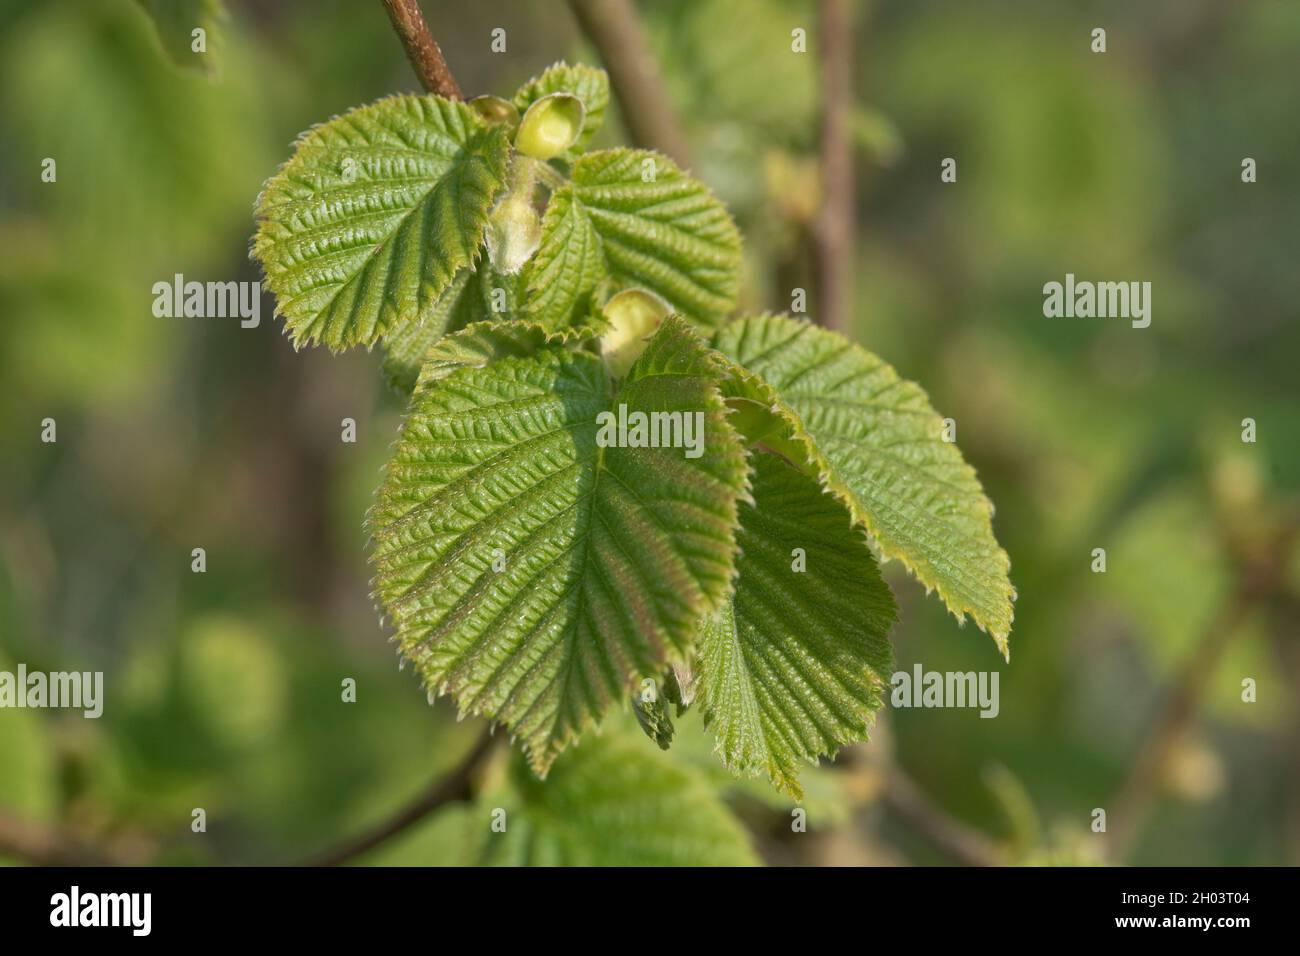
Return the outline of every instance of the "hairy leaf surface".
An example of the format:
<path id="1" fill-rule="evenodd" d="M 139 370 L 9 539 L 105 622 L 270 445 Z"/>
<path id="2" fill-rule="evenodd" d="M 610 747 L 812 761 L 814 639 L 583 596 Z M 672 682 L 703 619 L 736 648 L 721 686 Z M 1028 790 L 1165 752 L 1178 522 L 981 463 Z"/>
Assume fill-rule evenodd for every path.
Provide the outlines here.
<path id="1" fill-rule="evenodd" d="M 508 132 L 500 127 L 486 127 L 468 106 L 431 96 L 392 96 L 309 130 L 288 162 L 267 184 L 257 206 L 259 225 L 251 254 L 260 261 L 295 345 L 322 343 L 334 350 L 373 343 L 398 324 L 429 317 L 458 273 L 476 261 L 491 206 L 504 188 L 509 159 Z"/>
<path id="2" fill-rule="evenodd" d="M 486 366 L 465 365 L 419 386 L 371 515 L 377 593 L 393 621 L 403 653 L 416 662 L 430 690 L 455 696 L 463 712 L 488 714 L 505 723 L 522 741 L 539 773 L 641 675 L 658 674 L 667 661 L 685 656 L 699 618 L 726 600 L 734 568 L 734 535 L 746 478 L 745 450 L 727 420 L 717 384 L 721 363 L 682 319 L 668 319 L 616 390 L 597 356 L 558 343 L 518 356 L 508 342 Z M 680 448 L 597 447 L 598 415 L 623 403 L 630 411 L 704 413 L 706 454 L 689 460 Z"/>
<path id="3" fill-rule="evenodd" d="M 753 457 L 753 504 L 742 504 L 737 583 L 733 600 L 701 626 L 698 665 L 706 722 L 715 735 L 724 764 L 736 774 L 766 774 L 778 789 L 799 800 L 803 795 L 797 777 L 801 764 L 834 754 L 841 744 L 865 739 L 890 671 L 892 655 L 886 636 L 896 617 L 895 603 L 862 536 L 842 503 L 823 492 L 817 481 L 772 454 L 760 452 Z M 796 570 L 794 551 L 802 548 L 805 570 Z"/>
<path id="4" fill-rule="evenodd" d="M 448 334 L 486 317 L 476 287 L 476 274 L 467 267 L 458 273 L 425 316 L 395 326 L 383 339 L 387 354 L 382 368 L 390 386 L 407 394 L 413 389 L 430 348 Z"/>
<path id="5" fill-rule="evenodd" d="M 419 391 L 446 377 L 459 368 L 470 367 L 482 368 L 505 357 L 525 358 L 549 347 L 579 344 L 596 340 L 608 324 L 598 319 L 583 327 L 552 330 L 526 320 L 490 321 L 476 322 L 453 334 L 443 337 L 426 351 L 415 389 Z"/>
<path id="6" fill-rule="evenodd" d="M 954 444 L 942 440 L 942 420 L 919 385 L 900 378 L 891 366 L 841 336 L 789 317 L 765 315 L 738 320 L 715 334 L 715 347 L 750 373 L 738 369 L 724 389 L 731 400 L 773 413 L 769 429 L 760 438 L 819 476 L 825 486 L 847 504 L 854 518 L 873 536 L 884 556 L 899 559 L 929 588 L 935 588 L 959 620 L 967 613 L 992 636 L 1005 656 L 1015 593 L 1009 579 L 1009 558 L 994 538 L 991 521 L 993 509 L 975 474 Z"/>
<path id="7" fill-rule="evenodd" d="M 541 244 L 526 270 L 532 316 L 549 325 L 565 325 L 581 315 L 587 299 L 607 277 L 615 290 L 636 285 L 656 293 L 680 313 L 707 326 L 719 326 L 735 307 L 739 288 L 740 238 L 726 208 L 703 186 L 662 155 L 642 150 L 616 149 L 586 154 L 574 164 L 571 184 L 555 191 L 543 219 Z"/>

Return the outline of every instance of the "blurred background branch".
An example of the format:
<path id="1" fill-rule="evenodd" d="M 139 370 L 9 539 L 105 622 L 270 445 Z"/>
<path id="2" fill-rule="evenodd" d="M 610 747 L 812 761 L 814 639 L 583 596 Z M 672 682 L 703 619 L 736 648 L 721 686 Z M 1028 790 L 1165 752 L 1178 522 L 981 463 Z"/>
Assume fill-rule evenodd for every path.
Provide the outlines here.
<path id="1" fill-rule="evenodd" d="M 306 862 L 307 866 L 338 866 L 354 861 L 418 824 L 449 803 L 469 800 L 473 795 L 472 782 L 492 751 L 495 742 L 492 725 L 488 725 L 470 750 L 453 769 L 436 777 L 426 791 L 393 815 L 370 830 L 326 850 Z"/>
<path id="2" fill-rule="evenodd" d="M 33 866 L 98 866 L 121 865 L 139 861 L 130 856 L 122 855 L 100 843 L 86 839 L 70 831 L 46 826 L 30 820 L 21 820 L 0 809 L 0 857 L 8 856 Z"/>
<path id="3" fill-rule="evenodd" d="M 689 149 L 660 76 L 659 66 L 646 41 L 637 11 L 631 0 L 569 0 L 570 7 L 584 34 L 595 48 L 610 78 L 610 83 L 630 138 L 636 146 L 663 152 L 684 169 L 691 166 Z"/>
<path id="4" fill-rule="evenodd" d="M 1300 531 L 1300 524 L 1293 515 L 1275 529 L 1261 547 L 1237 554 L 1238 569 L 1228 597 L 1204 628 L 1178 672 L 1138 749 L 1125 779 L 1114 800 L 1106 846 L 1108 858 L 1117 861 L 1128 859 L 1147 819 L 1161 795 L 1170 761 L 1187 735 L 1211 679 L 1231 643 L 1238 637 L 1250 615 L 1278 595 Z M 1225 534 L 1224 549 L 1231 555 L 1234 551 L 1232 533 Z"/>
<path id="5" fill-rule="evenodd" d="M 814 232 L 819 296 L 816 317 L 823 326 L 840 331 L 849 328 L 853 304 L 854 240 L 856 215 L 851 127 L 853 110 L 852 62 L 855 48 L 853 21 L 849 8 L 850 0 L 818 0 L 818 31 L 821 90 L 820 151 L 822 202 Z"/>
<path id="6" fill-rule="evenodd" d="M 978 830 L 956 819 L 931 800 L 901 768 L 894 766 L 886 770 L 881 798 L 885 806 L 907 826 L 940 852 L 947 859 L 966 866 L 996 866 L 1008 862 L 995 843 Z"/>

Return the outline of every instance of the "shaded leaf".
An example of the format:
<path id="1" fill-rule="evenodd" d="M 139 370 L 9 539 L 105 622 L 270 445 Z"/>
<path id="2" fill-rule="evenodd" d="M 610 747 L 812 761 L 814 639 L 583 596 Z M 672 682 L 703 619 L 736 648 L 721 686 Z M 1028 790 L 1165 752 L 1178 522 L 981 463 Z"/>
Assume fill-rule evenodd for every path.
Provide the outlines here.
<path id="1" fill-rule="evenodd" d="M 993 509 L 972 469 L 953 443 L 942 441 L 942 422 L 919 385 L 900 378 L 890 365 L 839 335 L 784 316 L 765 315 L 738 320 L 715 334 L 715 347 L 741 366 L 723 389 L 732 401 L 745 407 L 738 424 L 751 440 L 761 440 L 817 476 L 848 507 L 854 519 L 871 534 L 885 557 L 900 559 L 928 588 L 935 588 L 960 621 L 967 614 L 992 635 L 1003 654 L 1007 656 L 1015 592 L 1008 578 L 1010 559 L 994 538 L 991 521 Z"/>
<path id="2" fill-rule="evenodd" d="M 386 335 L 384 342 L 387 352 L 383 366 L 383 371 L 390 385 L 396 390 L 407 393 L 413 390 L 429 349 L 447 334 L 485 317 L 476 288 L 470 289 L 475 280 L 475 274 L 468 268 L 460 271 L 425 316 L 396 326 Z"/>
<path id="3" fill-rule="evenodd" d="M 148 15 L 164 53 L 172 64 L 181 68 L 201 71 L 210 77 L 218 76 L 220 69 L 225 25 L 230 18 L 222 0 L 136 0 Z M 203 30 L 204 52 L 199 52 L 194 49 L 196 28 Z"/>
<path id="4" fill-rule="evenodd" d="M 797 778 L 800 765 L 834 753 L 841 744 L 865 739 L 890 671 L 892 656 L 886 636 L 896 617 L 896 606 L 860 531 L 854 528 L 845 505 L 823 492 L 818 482 L 771 454 L 753 455 L 753 504 L 742 504 L 736 591 L 732 601 L 703 624 L 698 647 L 698 669 L 706 723 L 715 735 L 723 762 L 734 774 L 766 774 L 778 789 L 799 800 L 803 793 Z M 795 570 L 794 549 L 802 549 L 805 570 Z"/>
<path id="5" fill-rule="evenodd" d="M 446 377 L 458 369 L 468 367 L 480 368 L 506 357 L 528 357 L 549 346 L 581 343 L 597 339 L 605 326 L 598 321 L 588 326 L 554 331 L 526 320 L 489 321 L 475 323 L 456 333 L 443 337 L 426 351 L 416 386 L 417 392 Z"/>
<path id="6" fill-rule="evenodd" d="M 510 793 L 491 797 L 491 803 L 507 811 L 505 833 L 486 833 L 479 862 L 500 865 L 633 866 L 750 866 L 759 862 L 746 833 L 704 774 L 626 733 L 614 732 L 584 743 L 561 758 L 544 784 L 531 776 L 520 760 L 513 769 Z M 490 808 L 482 805 L 479 824 L 487 832 Z"/>

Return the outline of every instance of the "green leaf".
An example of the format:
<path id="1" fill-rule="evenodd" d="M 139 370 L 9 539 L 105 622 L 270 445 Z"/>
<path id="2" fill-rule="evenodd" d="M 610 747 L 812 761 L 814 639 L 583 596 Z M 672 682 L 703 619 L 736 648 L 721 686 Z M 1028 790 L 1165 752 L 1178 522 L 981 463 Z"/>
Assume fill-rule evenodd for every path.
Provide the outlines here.
<path id="1" fill-rule="evenodd" d="M 505 357 L 526 358 L 549 346 L 583 343 L 596 340 L 606 327 L 599 320 L 588 326 L 554 331 L 525 320 L 488 321 L 472 324 L 454 334 L 443 337 L 426 351 L 414 391 L 419 392 L 461 368 L 467 367 L 482 368 Z"/>
<path id="2" fill-rule="evenodd" d="M 860 531 L 855 529 L 845 506 L 821 490 L 819 483 L 770 453 L 753 455 L 753 504 L 742 504 L 737 583 L 733 600 L 701 626 L 698 667 L 706 725 L 713 730 L 724 764 L 736 775 L 767 774 L 776 788 L 799 800 L 803 796 L 797 777 L 801 762 L 833 755 L 841 744 L 865 739 L 891 668 L 892 654 L 886 637 L 897 615 L 894 602 Z M 804 570 L 796 570 L 795 549 L 803 549 Z"/>
<path id="3" fill-rule="evenodd" d="M 614 149 L 583 155 L 573 167 L 571 184 L 554 191 L 543 220 L 541 244 L 526 270 L 531 315 L 549 326 L 575 322 L 602 280 L 608 277 L 613 288 L 640 287 L 656 293 L 681 314 L 706 326 L 719 326 L 734 309 L 739 291 L 740 239 L 733 221 L 721 203 L 703 186 L 662 155 L 642 150 Z"/>
<path id="4" fill-rule="evenodd" d="M 574 65 L 558 62 L 524 85 L 515 95 L 513 102 L 522 115 L 536 101 L 550 94 L 565 93 L 573 95 L 582 101 L 585 112 L 581 133 L 571 148 L 561 155 L 570 160 L 583 151 L 592 137 L 602 125 L 609 100 L 608 75 L 602 70 L 583 65 Z"/>
<path id="5" fill-rule="evenodd" d="M 560 758 L 545 783 L 533 779 L 520 762 L 513 767 L 510 794 L 495 796 L 479 815 L 484 832 L 481 862 L 500 865 L 635 866 L 750 866 L 759 862 L 743 827 L 722 801 L 715 786 L 700 772 L 624 732 L 613 732 L 587 742 Z M 506 832 L 488 832 L 489 810 L 498 806 L 506 811 Z"/>
<path id="6" fill-rule="evenodd" d="M 571 187 L 565 187 L 552 194 L 542 221 L 542 237 L 538 248 L 525 270 L 525 278 L 528 288 L 528 313 L 531 318 L 553 328 L 578 324 L 591 310 L 590 297 L 607 272 L 599 237 L 585 208 L 575 200 Z"/>
<path id="7" fill-rule="evenodd" d="M 425 317 L 395 326 L 385 337 L 384 342 L 387 352 L 383 366 L 384 373 L 390 385 L 397 390 L 408 394 L 413 390 L 429 349 L 446 335 L 484 317 L 482 306 L 475 284 L 476 274 L 467 268 L 461 270 L 439 297 L 436 303 Z"/>
<path id="8" fill-rule="evenodd" d="M 802 765 L 798 780 L 803 793 L 798 801 L 774 788 L 767 777 L 734 776 L 720 761 L 714 736 L 703 725 L 702 707 L 693 707 L 676 717 L 676 732 L 671 753 L 678 760 L 689 764 L 704 775 L 715 789 L 729 799 L 735 797 L 752 800 L 789 818 L 790 810 L 797 805 L 806 811 L 809 830 L 828 829 L 848 823 L 855 807 L 871 796 L 869 787 L 864 786 L 864 777 L 872 773 L 861 766 L 848 767 L 831 763 Z"/>
<path id="9" fill-rule="evenodd" d="M 855 522 L 869 531 L 884 557 L 900 559 L 928 588 L 935 588 L 960 621 L 967 612 L 1007 656 L 1015 592 L 1008 578 L 1010 559 L 994 538 L 991 521 L 993 509 L 973 471 L 954 444 L 942 440 L 942 421 L 919 386 L 898 376 L 891 366 L 839 335 L 784 316 L 765 315 L 736 321 L 716 334 L 714 346 L 741 366 L 723 388 L 730 401 L 742 410 L 736 421 L 743 432 L 802 465 L 849 508 Z"/>
<path id="10" fill-rule="evenodd" d="M 224 28 L 230 17 L 222 0 L 136 0 L 148 15 L 164 53 L 171 63 L 182 68 L 200 71 L 214 79 L 220 72 L 221 55 L 224 39 Z M 194 50 L 195 37 L 192 32 L 196 29 L 203 29 L 205 50 L 200 52 Z"/>
<path id="11" fill-rule="evenodd" d="M 257 204 L 259 226 L 251 254 L 262 262 L 267 281 L 296 346 L 321 342 L 336 351 L 354 345 L 371 345 L 400 323 L 422 320 L 434 312 L 457 273 L 476 262 L 491 207 L 504 188 L 509 158 L 508 131 L 500 126 L 487 127 L 469 107 L 434 96 L 393 96 L 313 128 L 303 137 L 289 162 L 268 182 Z"/>
<path id="12" fill-rule="evenodd" d="M 373 533 L 376 592 L 390 615 L 403 653 L 415 662 L 431 692 L 453 694 L 463 713 L 493 715 L 521 739 L 538 773 L 642 675 L 657 674 L 669 660 L 685 657 L 699 617 L 724 602 L 732 580 L 738 503 L 746 482 L 745 451 L 730 424 L 717 385 L 722 362 L 681 319 L 667 320 L 621 386 L 610 382 L 597 355 L 554 343 L 526 355 L 505 355 L 484 367 L 468 365 L 418 387 L 368 523 Z M 630 411 L 702 413 L 707 454 L 688 459 L 683 448 L 598 447 L 598 415 L 622 404 Z"/>

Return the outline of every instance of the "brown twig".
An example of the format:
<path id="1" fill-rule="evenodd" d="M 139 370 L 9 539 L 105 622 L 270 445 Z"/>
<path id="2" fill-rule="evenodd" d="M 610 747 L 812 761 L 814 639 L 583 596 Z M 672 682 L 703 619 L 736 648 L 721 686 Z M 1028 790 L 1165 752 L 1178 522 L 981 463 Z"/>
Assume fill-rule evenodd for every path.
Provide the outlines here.
<path id="1" fill-rule="evenodd" d="M 1279 595 L 1274 607 L 1271 622 L 1271 636 L 1279 666 L 1290 687 L 1300 687 L 1300 594 L 1288 590 Z M 1283 766 L 1290 793 L 1300 792 L 1300 702 L 1291 696 L 1289 728 L 1279 741 L 1281 753 L 1279 761 Z M 1292 866 L 1300 865 L 1300 805 L 1294 800 L 1290 800 L 1283 825 L 1283 863 Z"/>
<path id="2" fill-rule="evenodd" d="M 1263 554 L 1245 558 L 1226 601 L 1204 629 L 1146 735 L 1127 776 L 1112 803 L 1106 853 L 1111 860 L 1123 860 L 1129 855 L 1139 832 L 1157 798 L 1170 761 L 1183 739 L 1217 666 L 1253 609 L 1278 589 L 1283 565 L 1298 534 L 1295 524 L 1283 528 Z"/>
<path id="3" fill-rule="evenodd" d="M 492 749 L 495 739 L 489 726 L 468 753 L 450 772 L 437 778 L 426 791 L 391 817 L 365 832 L 353 837 L 307 861 L 307 866 L 335 866 L 350 862 L 418 823 L 436 810 L 449 803 L 467 800 L 472 796 L 471 782 L 476 772 Z"/>
<path id="4" fill-rule="evenodd" d="M 454 100 L 463 100 L 463 95 L 435 40 L 432 35 L 416 0 L 382 0 L 393 27 L 402 43 L 413 69 L 426 91 Z"/>
<path id="5" fill-rule="evenodd" d="M 852 53 L 852 34 L 847 0 L 818 0 L 822 106 L 820 158 L 822 194 L 822 205 L 814 231 L 819 295 L 818 318 L 825 327 L 842 331 L 848 327 L 852 306 L 852 284 L 854 237 L 854 183 L 850 134 L 852 103 L 851 67 Z"/>
<path id="6" fill-rule="evenodd" d="M 57 829 L 27 821 L 21 821 L 0 812 L 0 857 L 8 856 L 34 866 L 105 866 L 120 863 L 103 850 L 73 835 Z"/>
<path id="7" fill-rule="evenodd" d="M 636 11 L 631 0 L 569 0 L 570 6 L 583 32 L 595 47 L 610 77 L 611 85 L 630 138 L 638 146 L 663 152 L 683 167 L 689 166 L 689 151 L 685 137 L 677 123 L 662 82 L 656 62 L 650 52 Z"/>
<path id="8" fill-rule="evenodd" d="M 951 859 L 967 866 L 996 866 L 1004 863 L 1003 855 L 995 844 L 978 831 L 953 817 L 932 801 L 902 769 L 894 764 L 885 771 L 885 785 L 881 796 L 885 806 L 900 818 L 907 826 Z"/>

